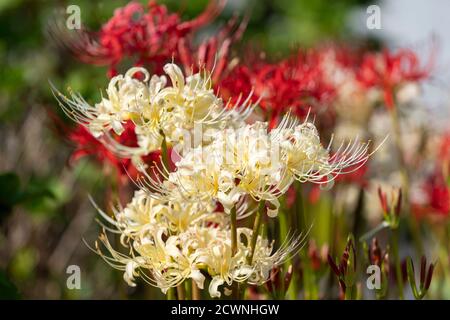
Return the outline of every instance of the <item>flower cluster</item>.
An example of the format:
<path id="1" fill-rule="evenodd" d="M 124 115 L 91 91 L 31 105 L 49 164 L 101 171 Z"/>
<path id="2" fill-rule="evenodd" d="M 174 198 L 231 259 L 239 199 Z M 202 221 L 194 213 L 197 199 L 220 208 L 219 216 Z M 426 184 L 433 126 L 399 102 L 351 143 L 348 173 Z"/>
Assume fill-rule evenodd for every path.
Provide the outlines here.
<path id="1" fill-rule="evenodd" d="M 326 104 L 330 102 L 334 96 L 334 88 L 328 80 L 321 65 L 319 52 L 305 52 L 300 51 L 285 59 L 277 62 L 268 62 L 262 59 L 254 59 L 233 69 L 220 83 L 221 92 L 225 97 L 232 96 L 252 91 L 255 100 L 260 99 L 260 105 L 270 122 L 270 127 L 275 127 L 285 113 L 290 110 L 301 119 L 307 116 L 309 109 L 313 109 L 315 114 L 320 113 L 321 109 L 325 109 Z"/>
<path id="2" fill-rule="evenodd" d="M 124 279 L 132 286 L 137 275 L 166 292 L 171 288 L 179 286 L 187 279 L 192 279 L 199 288 L 203 288 L 206 276 L 210 279 L 209 292 L 212 297 L 220 297 L 218 287 L 225 284 L 228 290 L 235 283 L 243 282 L 259 286 L 269 280 L 271 270 L 284 262 L 291 253 L 295 253 L 302 243 L 302 236 L 291 236 L 275 249 L 273 242 L 260 235 L 261 213 L 265 210 L 270 218 L 277 216 L 280 204 L 278 198 L 285 193 L 294 180 L 319 184 L 330 183 L 338 176 L 363 166 L 369 156 L 368 143 L 355 142 L 344 145 L 331 154 L 331 144 L 326 148 L 322 146 L 318 132 L 314 124 L 306 120 L 301 123 L 287 114 L 276 128 L 270 129 L 267 122 L 246 123 L 254 108 L 249 97 L 242 103 L 225 103 L 212 89 L 210 76 L 205 70 L 185 77 L 178 65 L 170 63 L 163 68 L 170 81 L 165 76 L 151 75 L 146 69 L 135 67 L 111 79 L 105 95 L 96 105 L 89 105 L 81 95 L 72 92 L 69 99 L 55 90 L 55 95 L 66 114 L 83 126 L 107 148 L 116 154 L 134 160 L 142 176 L 136 180 L 141 189 L 124 209 L 114 210 L 114 219 L 101 211 L 103 218 L 113 226 L 104 228 L 121 235 L 121 244 L 129 248 L 129 254 L 124 254 L 112 248 L 105 233 L 100 236 L 100 241 L 110 254 L 103 254 L 98 243 L 96 250 L 112 266 L 124 271 Z M 131 129 L 136 137 L 137 146 L 120 145 L 120 138 Z M 237 226 L 237 221 L 251 215 L 257 211 L 254 229 Z M 193 133 L 196 125 L 204 126 L 204 134 L 196 144 L 186 137 Z M 160 163 L 145 163 L 144 157 L 155 151 L 161 151 L 163 158 Z M 170 160 L 167 156 L 167 145 L 173 146 Z M 175 163 L 175 171 L 171 170 L 170 162 Z M 258 202 L 258 210 L 252 209 Z"/>
<path id="3" fill-rule="evenodd" d="M 54 94 L 60 105 L 68 116 L 77 123 L 84 125 L 95 138 L 99 138 L 111 150 L 120 157 L 139 162 L 141 158 L 160 148 L 163 141 L 168 144 L 183 149 L 185 142 L 189 148 L 195 125 L 200 125 L 202 131 L 224 129 L 230 123 L 237 125 L 246 119 L 252 110 L 249 98 L 239 105 L 224 104 L 223 100 L 216 96 L 212 88 L 210 75 L 205 71 L 194 74 L 185 78 L 180 68 L 174 64 L 166 64 L 163 69 L 171 81 L 169 85 L 166 76 L 150 75 L 146 69 L 137 67 L 132 68 L 123 75 L 119 75 L 112 78 L 106 90 L 107 97 L 102 97 L 101 101 L 93 106 L 89 104 L 78 94 L 72 92 L 69 98 L 54 89 Z M 132 122 L 138 146 L 125 145 L 114 139 L 114 135 L 120 136 L 126 132 L 127 126 Z M 137 76 L 143 76 L 142 80 L 138 80 Z"/>
<path id="4" fill-rule="evenodd" d="M 243 196 L 249 196 L 255 201 L 265 201 L 270 205 L 267 212 L 270 217 L 276 217 L 280 205 L 278 198 L 285 193 L 294 180 L 322 184 L 330 183 L 340 174 L 347 173 L 346 169 L 352 167 L 351 171 L 365 163 L 368 157 L 368 143 L 354 143 L 342 148 L 342 151 L 330 157 L 330 150 L 322 146 L 317 130 L 313 124 L 309 122 L 298 124 L 286 117 L 278 127 L 269 131 L 267 123 L 257 122 L 237 128 L 228 128 L 215 133 L 213 142 L 205 146 L 201 145 L 187 153 L 176 164 L 177 170 L 167 174 L 165 181 L 149 177 L 142 186 L 151 192 L 158 189 L 160 196 L 171 198 L 182 197 L 187 200 L 213 199 L 221 203 L 228 214 Z"/>
<path id="5" fill-rule="evenodd" d="M 237 228 L 237 237 L 244 240 L 238 242 L 236 253 L 232 255 L 231 231 L 223 213 L 215 211 L 215 206 L 210 203 L 202 202 L 191 203 L 185 202 L 159 201 L 150 197 L 144 191 L 140 190 L 135 193 L 133 200 L 124 208 L 114 210 L 114 219 L 99 209 L 104 219 L 114 227 L 111 231 L 121 234 L 121 243 L 130 250 L 128 254 L 121 253 L 112 248 L 105 233 L 101 234 L 99 239 L 100 243 L 96 243 L 96 250 L 106 262 L 115 268 L 124 271 L 124 280 L 131 286 L 135 286 L 135 279 L 138 275 L 148 283 L 158 287 L 164 292 L 183 283 L 187 279 L 192 279 L 200 289 L 204 289 L 205 273 L 210 276 L 209 292 L 212 297 L 220 297 L 221 293 L 218 288 L 224 284 L 229 287 L 235 282 L 245 282 L 256 285 L 261 285 L 269 279 L 269 273 L 272 268 L 283 263 L 291 252 L 295 252 L 302 243 L 301 238 L 294 239 L 274 251 L 274 243 L 258 235 L 251 263 L 247 258 L 250 248 L 248 244 L 253 236 L 253 230 L 246 228 Z M 102 250 L 102 245 L 107 250 L 106 255 Z"/>
<path id="6" fill-rule="evenodd" d="M 171 59 L 186 55 L 187 43 L 191 42 L 197 30 L 211 22 L 221 11 L 224 5 L 224 1 L 214 1 L 197 17 L 189 21 L 182 21 L 179 13 L 172 13 L 163 5 L 150 1 L 147 6 L 137 2 L 131 2 L 122 8 L 117 9 L 111 19 L 104 24 L 101 29 L 95 32 L 90 31 L 85 28 L 71 32 L 58 24 L 50 28 L 50 32 L 58 42 L 68 49 L 83 62 L 91 64 L 109 66 L 109 73 L 111 77 L 117 75 L 117 66 L 126 59 L 132 59 L 136 66 L 146 65 L 159 72 L 164 64 Z M 206 43 L 197 48 L 189 47 L 192 52 L 201 48 L 205 49 Z"/>

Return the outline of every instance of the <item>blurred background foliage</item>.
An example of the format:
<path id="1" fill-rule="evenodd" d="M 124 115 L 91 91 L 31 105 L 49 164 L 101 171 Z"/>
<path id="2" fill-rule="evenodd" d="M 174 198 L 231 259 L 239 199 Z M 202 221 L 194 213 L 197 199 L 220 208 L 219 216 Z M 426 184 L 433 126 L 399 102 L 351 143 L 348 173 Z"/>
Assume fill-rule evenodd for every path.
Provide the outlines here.
<path id="1" fill-rule="evenodd" d="M 61 113 L 50 91 L 48 79 L 62 87 L 69 85 L 90 99 L 99 97 L 99 90 L 105 83 L 106 67 L 94 67 L 82 63 L 57 48 L 46 33 L 47 24 L 55 15 L 64 14 L 66 7 L 71 4 L 80 5 L 82 23 L 96 30 L 112 16 L 114 9 L 127 4 L 126 0 L 98 1 L 0 0 L 0 292 L 0 298 L 54 298 L 150 298 L 144 287 L 128 288 L 122 280 L 120 273 L 110 268 L 83 243 L 82 238 L 91 244 L 98 234 L 98 226 L 95 222 L 95 212 L 86 195 L 90 194 L 96 199 L 105 199 L 104 207 L 115 196 L 113 182 L 95 163 L 84 159 L 71 166 L 68 161 L 72 147 L 62 138 L 49 115 Z M 229 0 L 227 5 L 217 24 L 223 23 L 234 14 L 251 17 L 242 43 L 253 43 L 273 56 L 282 55 L 297 46 L 307 47 L 326 40 L 348 39 L 352 37 L 347 22 L 349 13 L 367 2 L 355 0 L 343 1 L 311 0 Z M 167 0 L 158 2 L 166 3 L 171 11 L 180 12 L 184 20 L 198 15 L 207 5 L 208 0 L 190 1 Z M 66 267 L 74 263 L 81 267 L 82 290 L 68 290 L 66 286 Z M 313 209 L 329 212 L 326 201 L 322 207 Z M 163 298 L 153 290 L 151 298 Z"/>

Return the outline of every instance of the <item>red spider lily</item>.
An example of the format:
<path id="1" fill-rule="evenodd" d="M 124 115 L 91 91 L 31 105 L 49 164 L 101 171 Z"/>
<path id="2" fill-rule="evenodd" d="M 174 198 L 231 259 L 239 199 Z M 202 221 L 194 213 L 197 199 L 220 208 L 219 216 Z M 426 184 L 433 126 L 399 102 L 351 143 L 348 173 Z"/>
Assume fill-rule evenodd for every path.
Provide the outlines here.
<path id="1" fill-rule="evenodd" d="M 331 55 L 333 57 L 333 61 L 340 67 L 346 69 L 350 69 L 355 72 L 359 66 L 360 66 L 364 56 L 364 50 L 361 48 L 352 48 L 346 45 L 329 45 L 320 49 L 319 53 L 321 61 L 327 56 Z"/>
<path id="2" fill-rule="evenodd" d="M 126 181 L 125 177 L 127 176 L 127 171 L 131 172 L 132 163 L 130 159 L 119 158 L 88 131 L 88 129 L 81 125 L 77 125 L 75 128 L 71 128 L 64 123 L 59 117 L 50 110 L 48 110 L 47 113 L 52 121 L 51 126 L 57 135 L 67 138 L 74 147 L 74 150 L 69 159 L 69 164 L 73 164 L 81 158 L 87 156 L 92 156 L 96 161 L 102 165 L 109 166 L 115 169 L 119 182 Z M 130 146 L 136 146 L 137 142 L 132 123 L 126 124 L 124 133 L 119 138 L 119 143 L 124 143 Z"/>
<path id="3" fill-rule="evenodd" d="M 76 146 L 70 158 L 70 163 L 73 163 L 86 156 L 93 156 L 99 163 L 110 165 L 116 169 L 119 176 L 126 176 L 126 173 L 132 165 L 130 159 L 122 159 L 118 157 L 101 143 L 99 140 L 92 136 L 90 132 L 82 125 L 78 125 L 74 130 L 69 133 L 68 138 Z M 119 137 L 120 143 L 127 143 L 131 146 L 136 146 L 136 139 L 132 125 L 126 125 L 124 133 Z"/>
<path id="4" fill-rule="evenodd" d="M 319 61 L 320 56 L 315 52 L 299 52 L 286 59 L 280 61 L 276 63 L 270 63 L 263 60 L 255 61 L 244 63 L 234 69 L 220 84 L 220 91 L 224 98 L 236 97 L 241 94 L 246 95 L 253 90 L 253 101 L 258 101 L 265 114 L 270 123 L 270 127 L 274 127 L 282 115 L 290 110 L 297 116 L 301 118 L 306 116 L 310 108 L 315 109 L 316 106 L 330 100 L 334 93 L 333 87 L 326 82 Z"/>
<path id="5" fill-rule="evenodd" d="M 367 53 L 364 57 L 361 65 L 357 74 L 358 79 L 365 88 L 377 88 L 382 90 L 384 102 L 388 109 L 392 109 L 395 105 L 394 96 L 395 90 L 401 85 L 407 82 L 416 82 L 424 79 L 429 76 L 431 69 L 431 60 L 429 65 L 425 67 L 421 65 L 418 56 L 411 50 L 405 49 L 392 53 L 386 49 L 380 53 Z"/>
<path id="6" fill-rule="evenodd" d="M 125 183 L 129 181 L 129 177 L 134 178 L 138 177 L 139 174 L 137 169 L 129 158 L 120 158 L 110 150 L 97 139 L 82 125 L 79 125 L 68 133 L 68 139 L 76 146 L 68 162 L 73 163 L 86 156 L 93 156 L 98 163 L 114 168 L 117 174 L 118 181 L 121 183 Z M 132 147 L 137 147 L 137 142 L 134 130 L 134 124 L 130 122 L 125 125 L 125 130 L 122 135 L 115 137 L 120 144 Z M 152 164 L 160 161 L 160 153 L 159 151 L 153 152 L 143 158 L 143 161 L 148 164 Z"/>
<path id="7" fill-rule="evenodd" d="M 368 169 L 368 165 L 366 162 L 365 164 L 355 169 L 355 170 L 343 175 L 337 175 L 335 179 L 333 180 L 335 184 L 350 185 L 354 185 L 364 189 L 368 186 L 367 173 Z M 309 202 L 313 204 L 318 202 L 322 191 L 319 185 L 315 184 L 310 187 L 311 188 L 308 194 L 308 198 Z M 295 194 L 289 193 L 288 191 L 288 203 L 295 201 Z M 324 177 L 324 181 L 326 180 Z"/>
<path id="8" fill-rule="evenodd" d="M 357 185 L 363 188 L 367 187 L 368 183 L 367 176 L 368 169 L 368 165 L 369 164 L 365 163 L 362 165 L 358 165 L 358 167 L 353 170 L 350 166 L 349 173 L 341 175 L 337 175 L 336 180 L 335 178 L 335 183 L 342 184 L 352 184 Z"/>
<path id="9" fill-rule="evenodd" d="M 149 64 L 157 72 L 169 60 L 177 57 L 177 51 L 179 43 L 198 29 L 204 26 L 214 19 L 221 11 L 224 5 L 224 0 L 211 2 L 204 12 L 194 19 L 189 21 L 182 21 L 178 13 L 170 13 L 164 5 L 159 5 L 152 1 L 146 6 L 136 2 L 132 2 L 122 8 L 117 9 L 111 19 L 105 23 L 98 32 L 92 32 L 85 30 L 69 33 L 61 27 L 51 30 L 56 39 L 60 42 L 85 63 L 109 66 L 109 75 L 113 77 L 117 73 L 116 66 L 126 58 L 132 58 L 135 65 Z"/>
<path id="10" fill-rule="evenodd" d="M 429 178 L 425 184 L 424 189 L 426 195 L 428 200 L 428 205 L 431 213 L 437 214 L 440 217 L 448 217 L 450 213 L 450 190 L 442 174 L 436 173 Z"/>
<path id="11" fill-rule="evenodd" d="M 238 24 L 236 16 L 227 22 L 227 25 L 212 36 L 203 41 L 198 47 L 192 45 L 192 39 L 184 38 L 180 39 L 178 46 L 178 58 L 182 65 L 184 66 L 186 74 L 198 72 L 199 70 L 204 68 L 212 73 L 211 78 L 216 85 L 226 72 L 234 66 L 229 64 L 230 54 L 232 44 L 241 38 L 247 24 L 247 19 Z"/>

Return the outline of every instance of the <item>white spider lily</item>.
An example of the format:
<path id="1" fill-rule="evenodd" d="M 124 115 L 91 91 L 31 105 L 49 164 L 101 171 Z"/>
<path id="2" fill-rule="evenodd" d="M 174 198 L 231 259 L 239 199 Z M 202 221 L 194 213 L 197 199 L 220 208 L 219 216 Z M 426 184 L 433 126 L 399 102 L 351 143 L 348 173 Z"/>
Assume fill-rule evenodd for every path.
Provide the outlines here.
<path id="1" fill-rule="evenodd" d="M 128 254 L 119 252 L 112 247 L 104 231 L 96 244 L 95 250 L 109 265 L 124 272 L 124 280 L 131 286 L 135 286 L 135 279 L 139 277 L 148 283 L 159 288 L 164 292 L 183 283 L 186 279 L 191 279 L 203 290 L 205 275 L 209 275 L 212 280 L 209 287 L 211 297 L 220 297 L 219 287 L 222 285 L 231 286 L 233 282 L 261 284 L 268 280 L 270 270 L 284 262 L 289 255 L 298 251 L 303 241 L 302 237 L 290 237 L 277 251 L 273 252 L 273 243 L 258 235 L 251 265 L 247 259 L 251 250 L 249 246 L 253 231 L 249 228 L 237 228 L 238 240 L 236 255 L 232 255 L 231 232 L 225 220 L 218 218 L 211 207 L 199 207 L 211 210 L 202 214 L 195 211 L 199 206 L 186 204 L 188 209 L 181 220 L 186 219 L 190 221 L 179 224 L 182 210 L 187 208 L 182 205 L 166 204 L 147 197 L 142 191 L 138 191 L 133 199 L 123 210 L 115 212 L 114 219 L 101 212 L 102 216 L 115 227 L 122 237 L 122 245 L 129 249 Z M 102 251 L 100 244 L 105 248 L 106 252 Z"/>
<path id="2" fill-rule="evenodd" d="M 166 229 L 171 233 L 177 233 L 182 232 L 193 226 L 206 224 L 225 225 L 225 220 L 223 214 L 214 212 L 215 207 L 212 203 L 200 202 L 186 202 L 182 203 L 172 202 L 166 202 L 149 197 L 147 193 L 141 190 L 137 190 L 131 202 L 126 205 L 125 208 L 112 208 L 114 214 L 114 218 L 111 217 L 95 205 L 100 214 L 113 228 L 109 227 L 102 224 L 104 228 L 112 232 L 121 234 L 122 243 L 126 245 L 127 239 L 132 238 L 136 239 L 145 237 L 148 232 L 154 232 L 162 228 Z"/>
<path id="3" fill-rule="evenodd" d="M 231 125 L 236 126 L 242 125 L 253 109 L 250 97 L 233 105 L 229 102 L 224 105 L 222 99 L 217 97 L 213 90 L 210 76 L 206 71 L 191 75 L 185 78 L 180 68 L 174 64 L 165 64 L 164 71 L 172 82 L 168 86 L 166 76 L 150 75 L 146 69 L 139 67 L 132 68 L 123 75 L 119 75 L 112 78 L 106 90 L 107 96 L 94 106 L 89 105 L 80 94 L 71 92 L 69 97 L 64 96 L 52 86 L 53 93 L 63 110 L 72 120 L 87 127 L 91 133 L 119 156 L 131 158 L 137 155 L 142 156 L 160 148 L 162 139 L 166 139 L 167 144 L 178 145 L 180 150 L 186 142 L 190 145 L 190 138 L 186 141 L 186 135 L 192 136 L 195 124 L 202 124 L 202 130 L 222 129 Z M 128 121 L 134 122 L 139 147 L 129 147 L 121 145 L 110 135 L 113 133 L 121 136 L 124 130 L 124 124 Z M 144 80 L 138 80 L 135 74 L 144 74 Z"/>
<path id="4" fill-rule="evenodd" d="M 273 250 L 273 243 L 262 237 L 258 236 L 256 243 L 254 256 L 251 264 L 247 264 L 247 256 L 250 250 L 248 245 L 252 236 L 252 230 L 247 228 L 237 228 L 238 239 L 246 239 L 243 241 L 238 241 L 237 252 L 233 257 L 231 254 L 231 246 L 230 231 L 225 231 L 218 229 L 201 229 L 197 234 L 201 238 L 198 238 L 200 255 L 199 260 L 207 266 L 207 270 L 212 279 L 209 288 L 210 297 L 221 297 L 219 287 L 225 284 L 230 287 L 233 282 L 245 283 L 244 282 L 256 285 L 261 285 L 269 279 L 271 269 L 285 262 L 288 257 L 297 252 L 301 248 L 304 237 L 292 237 L 275 252 Z"/>
<path id="5" fill-rule="evenodd" d="M 369 156 L 369 144 L 355 142 L 343 145 L 332 155 L 330 148 L 323 148 L 317 130 L 313 123 L 306 122 L 299 124 L 287 117 L 283 120 L 278 128 L 268 132 L 267 123 L 259 122 L 236 129 L 230 128 L 217 132 L 214 140 L 208 145 L 191 149 L 176 164 L 177 170 L 170 173 L 166 170 L 160 170 L 164 179 L 152 179 L 147 173 L 145 179 L 138 184 L 152 196 L 170 199 L 183 199 L 183 201 L 219 201 L 227 213 L 247 194 L 256 201 L 267 201 L 269 205 L 267 212 L 272 218 L 277 215 L 279 204 L 278 197 L 285 193 L 294 180 L 324 184 L 331 182 L 340 174 L 351 172 L 364 164 Z"/>

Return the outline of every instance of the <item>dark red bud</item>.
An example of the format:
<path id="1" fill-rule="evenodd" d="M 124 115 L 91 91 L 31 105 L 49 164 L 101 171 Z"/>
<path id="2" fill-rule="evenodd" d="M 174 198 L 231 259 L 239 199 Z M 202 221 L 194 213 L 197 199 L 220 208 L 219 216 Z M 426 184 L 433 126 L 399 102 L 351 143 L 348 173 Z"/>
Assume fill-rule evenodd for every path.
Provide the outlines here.
<path id="1" fill-rule="evenodd" d="M 328 254 L 327 259 L 328 259 L 328 263 L 330 266 L 333 272 L 338 276 L 340 275 L 340 272 L 336 264 L 330 254 Z"/>
<path id="2" fill-rule="evenodd" d="M 317 248 L 317 247 L 314 241 L 311 241 L 308 250 L 308 257 L 309 257 L 311 262 L 311 266 L 313 270 L 317 270 L 320 268 L 321 264 L 321 262 Z"/>
<path id="3" fill-rule="evenodd" d="M 434 270 L 434 264 L 431 264 L 428 270 L 428 272 L 425 284 L 424 286 L 425 290 L 428 290 L 430 286 Z"/>
<path id="4" fill-rule="evenodd" d="M 289 265 L 288 269 L 285 275 L 284 282 L 284 290 L 286 291 L 288 290 L 292 279 L 293 271 L 293 266 L 291 265 Z"/>
<path id="5" fill-rule="evenodd" d="M 424 286 L 426 274 L 426 257 L 424 256 L 422 256 L 421 261 L 420 278 L 420 284 Z"/>
<path id="6" fill-rule="evenodd" d="M 386 198 L 386 194 L 382 192 L 381 188 L 379 186 L 378 188 L 378 194 L 381 206 L 384 213 L 385 214 L 387 214 L 389 211 Z"/>
<path id="7" fill-rule="evenodd" d="M 402 201 L 402 191 L 403 190 L 399 189 L 397 203 L 395 208 L 395 212 L 396 216 L 399 216 L 401 211 Z"/>
<path id="8" fill-rule="evenodd" d="M 378 244 L 378 242 L 376 238 L 374 238 L 373 237 L 371 246 L 369 248 L 369 254 L 370 261 L 372 264 L 381 265 L 382 255 L 381 250 Z"/>

